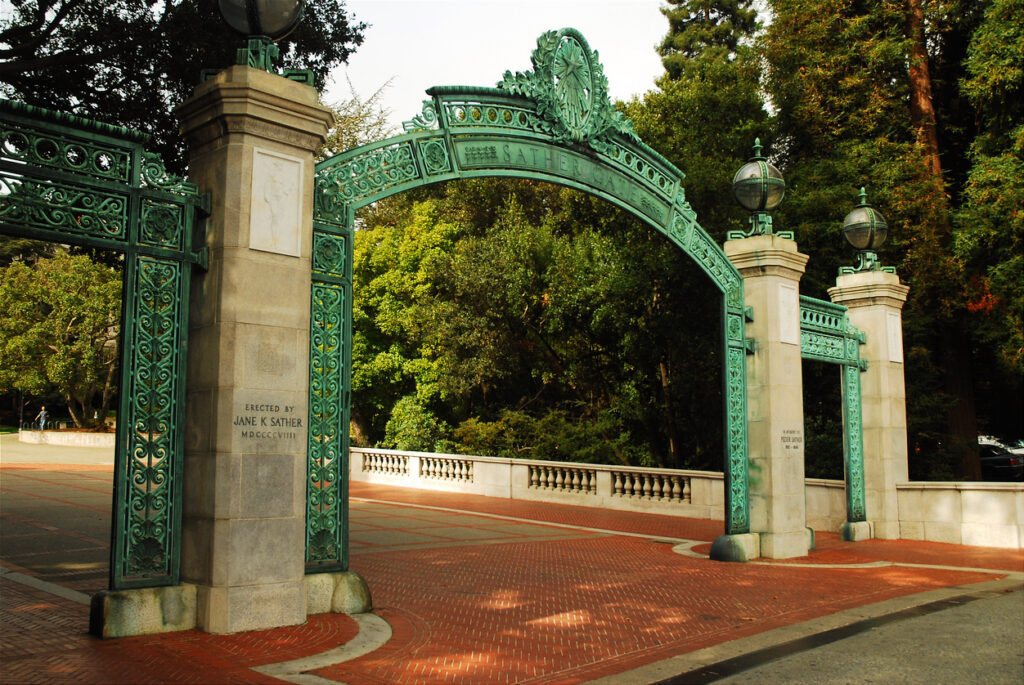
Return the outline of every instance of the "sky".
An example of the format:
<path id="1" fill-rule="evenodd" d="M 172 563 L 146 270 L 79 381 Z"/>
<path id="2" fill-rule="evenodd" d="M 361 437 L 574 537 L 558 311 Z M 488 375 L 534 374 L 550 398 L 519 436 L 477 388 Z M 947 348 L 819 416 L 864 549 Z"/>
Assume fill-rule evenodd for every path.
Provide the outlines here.
<path id="1" fill-rule="evenodd" d="M 627 100 L 654 88 L 654 80 L 664 72 L 655 48 L 667 32 L 668 23 L 660 11 L 662 0 L 347 0 L 348 11 L 357 20 L 372 25 L 364 32 L 364 42 L 350 58 L 347 66 L 337 67 L 322 99 L 328 105 L 351 98 L 348 82 L 363 101 L 390 81 L 381 96 L 382 107 L 390 111 L 389 121 L 398 133 L 402 122 L 420 113 L 425 89 L 435 85 L 495 86 L 506 70 L 519 71 L 531 70 L 530 53 L 535 49 L 537 37 L 548 30 L 572 27 L 579 30 L 599 55 L 613 100 Z"/>

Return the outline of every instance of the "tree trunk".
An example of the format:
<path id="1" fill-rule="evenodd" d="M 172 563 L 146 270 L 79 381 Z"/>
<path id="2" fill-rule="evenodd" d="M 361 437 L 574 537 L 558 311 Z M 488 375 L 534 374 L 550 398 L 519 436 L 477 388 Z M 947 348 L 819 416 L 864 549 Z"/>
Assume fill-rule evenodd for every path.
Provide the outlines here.
<path id="1" fill-rule="evenodd" d="M 952 322 L 944 323 L 942 341 L 942 361 L 945 372 L 944 383 L 946 392 L 954 398 L 953 405 L 950 409 L 946 425 L 953 443 L 949 446 L 958 458 L 958 478 L 965 480 L 976 481 L 982 478 L 977 438 L 978 432 L 971 363 L 970 345 L 966 333 Z"/>
<path id="2" fill-rule="evenodd" d="M 659 363 L 659 368 L 661 381 L 662 401 L 668 435 L 671 468 L 681 468 L 682 462 L 679 447 L 680 443 L 676 418 L 670 390 L 669 376 L 666 362 L 663 356 Z M 664 468 L 665 464 L 659 463 L 659 467 Z"/>
<path id="3" fill-rule="evenodd" d="M 930 77 L 922 0 L 907 0 L 907 31 L 910 42 L 909 78 L 910 92 L 910 113 L 919 141 L 924 151 L 924 164 L 935 185 L 935 224 L 932 228 L 941 241 L 946 241 L 951 234 L 948 202 L 945 189 L 938 137 L 937 122 Z M 959 456 L 959 477 L 971 480 L 980 480 L 980 463 L 977 445 L 977 421 L 971 367 L 971 352 L 967 334 L 956 321 L 942 321 L 941 351 L 945 390 L 955 399 L 947 420 L 947 428 L 954 452 Z M 951 284 L 932 284 L 940 288 L 948 288 Z"/>
<path id="4" fill-rule="evenodd" d="M 942 168 L 939 149 L 936 114 L 933 101 L 925 33 L 922 0 L 908 0 L 907 26 L 908 36 L 911 42 L 909 68 L 910 94 L 910 105 L 911 115 L 919 140 L 925 148 L 925 163 L 930 173 L 941 181 L 942 175 Z"/>
<path id="5" fill-rule="evenodd" d="M 65 397 L 67 404 L 69 413 L 76 427 L 81 428 L 83 427 L 82 421 L 81 412 L 76 409 L 77 400 L 69 393 L 65 393 Z"/>

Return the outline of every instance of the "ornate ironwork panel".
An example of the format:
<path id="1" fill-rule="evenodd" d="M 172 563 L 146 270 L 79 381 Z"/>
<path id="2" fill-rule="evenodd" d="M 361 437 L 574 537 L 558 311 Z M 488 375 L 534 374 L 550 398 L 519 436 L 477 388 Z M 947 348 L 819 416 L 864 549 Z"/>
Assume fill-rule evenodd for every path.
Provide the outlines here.
<path id="1" fill-rule="evenodd" d="M 859 346 L 866 341 L 865 335 L 850 323 L 844 306 L 805 296 L 800 296 L 801 354 L 803 358 L 841 365 L 844 436 L 844 460 L 846 480 L 848 522 L 865 521 L 864 465 L 860 373 L 867 368 L 866 361 L 861 359 Z"/>
<path id="2" fill-rule="evenodd" d="M 864 471 L 863 435 L 860 369 L 853 365 L 844 365 L 842 369 L 842 386 L 845 466 L 848 522 L 866 521 L 866 515 Z"/>
<path id="3" fill-rule="evenodd" d="M 184 384 L 190 268 L 206 264 L 205 248 L 193 249 L 197 221 L 209 211 L 209 197 L 200 195 L 195 186 L 167 173 L 158 157 L 143 151 L 148 136 L 124 129 L 0 99 L 0 233 L 124 252 L 124 297 L 121 330 L 121 378 L 116 447 L 110 578 L 111 589 L 177 584 L 179 577 Z"/>
<path id="4" fill-rule="evenodd" d="M 343 152 L 317 165 L 314 204 L 315 219 L 322 234 L 349 236 L 355 211 L 377 200 L 430 183 L 459 178 L 507 176 L 547 181 L 580 189 L 626 209 L 656 228 L 691 256 L 722 292 L 726 499 L 725 523 L 728 534 L 749 532 L 749 507 L 744 297 L 741 275 L 699 224 L 685 196 L 682 172 L 640 140 L 610 101 L 602 66 L 582 35 L 572 29 L 543 33 L 532 56 L 533 71 L 506 74 L 496 88 L 458 86 L 430 88 L 421 113 L 405 124 L 405 134 Z M 348 340 L 345 331 L 351 320 L 350 274 L 342 268 L 335 277 L 322 263 L 331 259 L 317 256 L 317 244 L 332 254 L 341 254 L 319 232 L 314 235 L 313 320 L 311 332 L 311 371 L 310 504 L 307 535 L 307 563 L 345 563 L 346 545 L 334 527 L 346 514 L 336 508 L 346 481 L 348 389 Z M 337 306 L 344 316 L 340 322 L 332 318 Z M 331 465 L 341 460 L 341 472 Z"/>
<path id="5" fill-rule="evenodd" d="M 188 323 L 182 317 L 185 273 L 182 262 L 137 255 L 129 269 L 128 284 L 132 293 L 124 337 L 131 373 L 123 376 L 122 394 L 127 398 L 127 412 L 120 415 L 127 429 L 124 433 L 124 452 L 117 467 L 115 490 L 117 534 L 115 540 L 113 575 L 124 584 L 156 578 L 176 579 L 178 554 L 180 547 L 180 488 L 176 487 L 181 468 L 181 398 L 184 382 L 184 357 L 181 352 Z"/>
<path id="6" fill-rule="evenodd" d="M 21 227 L 121 241 L 127 240 L 128 228 L 129 198 L 127 194 L 69 184 L 54 180 L 41 182 L 4 170 L 0 175 L 0 221 Z"/>
<path id="7" fill-rule="evenodd" d="M 310 334 L 309 434 L 307 480 L 306 561 L 309 573 L 348 569 L 348 434 L 350 406 L 351 312 L 351 232 L 331 233 L 322 224 L 314 231 Z"/>

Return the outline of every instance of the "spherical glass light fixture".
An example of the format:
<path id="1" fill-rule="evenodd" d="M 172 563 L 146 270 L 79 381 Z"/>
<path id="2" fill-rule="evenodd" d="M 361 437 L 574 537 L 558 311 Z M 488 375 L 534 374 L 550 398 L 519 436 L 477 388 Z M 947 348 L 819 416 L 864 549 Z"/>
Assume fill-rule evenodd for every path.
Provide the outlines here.
<path id="1" fill-rule="evenodd" d="M 302 16 L 304 5 L 303 0 L 219 0 L 219 8 L 224 19 L 232 29 L 245 36 L 265 36 L 273 40 L 278 40 L 286 36 L 297 24 Z"/>
<path id="2" fill-rule="evenodd" d="M 785 192 L 785 181 L 780 171 L 762 156 L 760 140 L 755 138 L 754 155 L 735 175 L 732 183 L 734 195 L 741 206 L 752 212 L 770 211 L 776 208 L 783 199 Z"/>
<path id="3" fill-rule="evenodd" d="M 730 231 L 728 235 L 729 240 L 756 235 L 772 235 L 772 219 L 768 213 L 779 205 L 785 195 L 785 181 L 780 171 L 761 154 L 762 148 L 759 139 L 755 139 L 753 148 L 754 154 L 745 165 L 740 168 L 734 176 L 732 184 L 733 193 L 739 204 L 751 213 L 750 222 L 752 227 L 749 233 Z M 792 233 L 786 232 L 786 237 L 792 237 Z"/>
<path id="4" fill-rule="evenodd" d="M 858 250 L 877 250 L 885 243 L 888 235 L 888 225 L 882 214 L 868 204 L 865 188 L 861 187 L 860 192 L 860 203 L 843 219 L 843 234 L 847 241 Z"/>
<path id="5" fill-rule="evenodd" d="M 888 225 L 883 215 L 868 203 L 866 191 L 862 186 L 859 195 L 859 202 L 851 212 L 844 218 L 842 230 L 845 238 L 853 247 L 859 250 L 859 261 L 857 267 L 840 267 L 840 274 L 848 274 L 866 271 L 884 271 L 894 273 L 893 267 L 881 267 L 876 252 L 886 241 L 888 234 Z"/>

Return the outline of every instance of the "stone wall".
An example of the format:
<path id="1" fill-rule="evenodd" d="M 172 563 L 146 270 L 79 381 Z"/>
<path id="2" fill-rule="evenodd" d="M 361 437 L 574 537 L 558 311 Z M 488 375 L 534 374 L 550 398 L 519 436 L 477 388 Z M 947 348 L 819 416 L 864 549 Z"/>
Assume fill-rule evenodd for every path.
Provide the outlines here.
<path id="1" fill-rule="evenodd" d="M 600 465 L 351 448 L 351 480 L 432 490 L 719 520 L 724 518 L 724 481 L 722 472 L 628 468 Z M 897 485 L 900 538 L 1007 548 L 1024 548 L 1024 483 L 956 483 L 906 482 Z M 846 519 L 846 497 L 844 481 L 809 478 L 805 479 L 806 525 L 818 531 L 839 532 Z"/>

